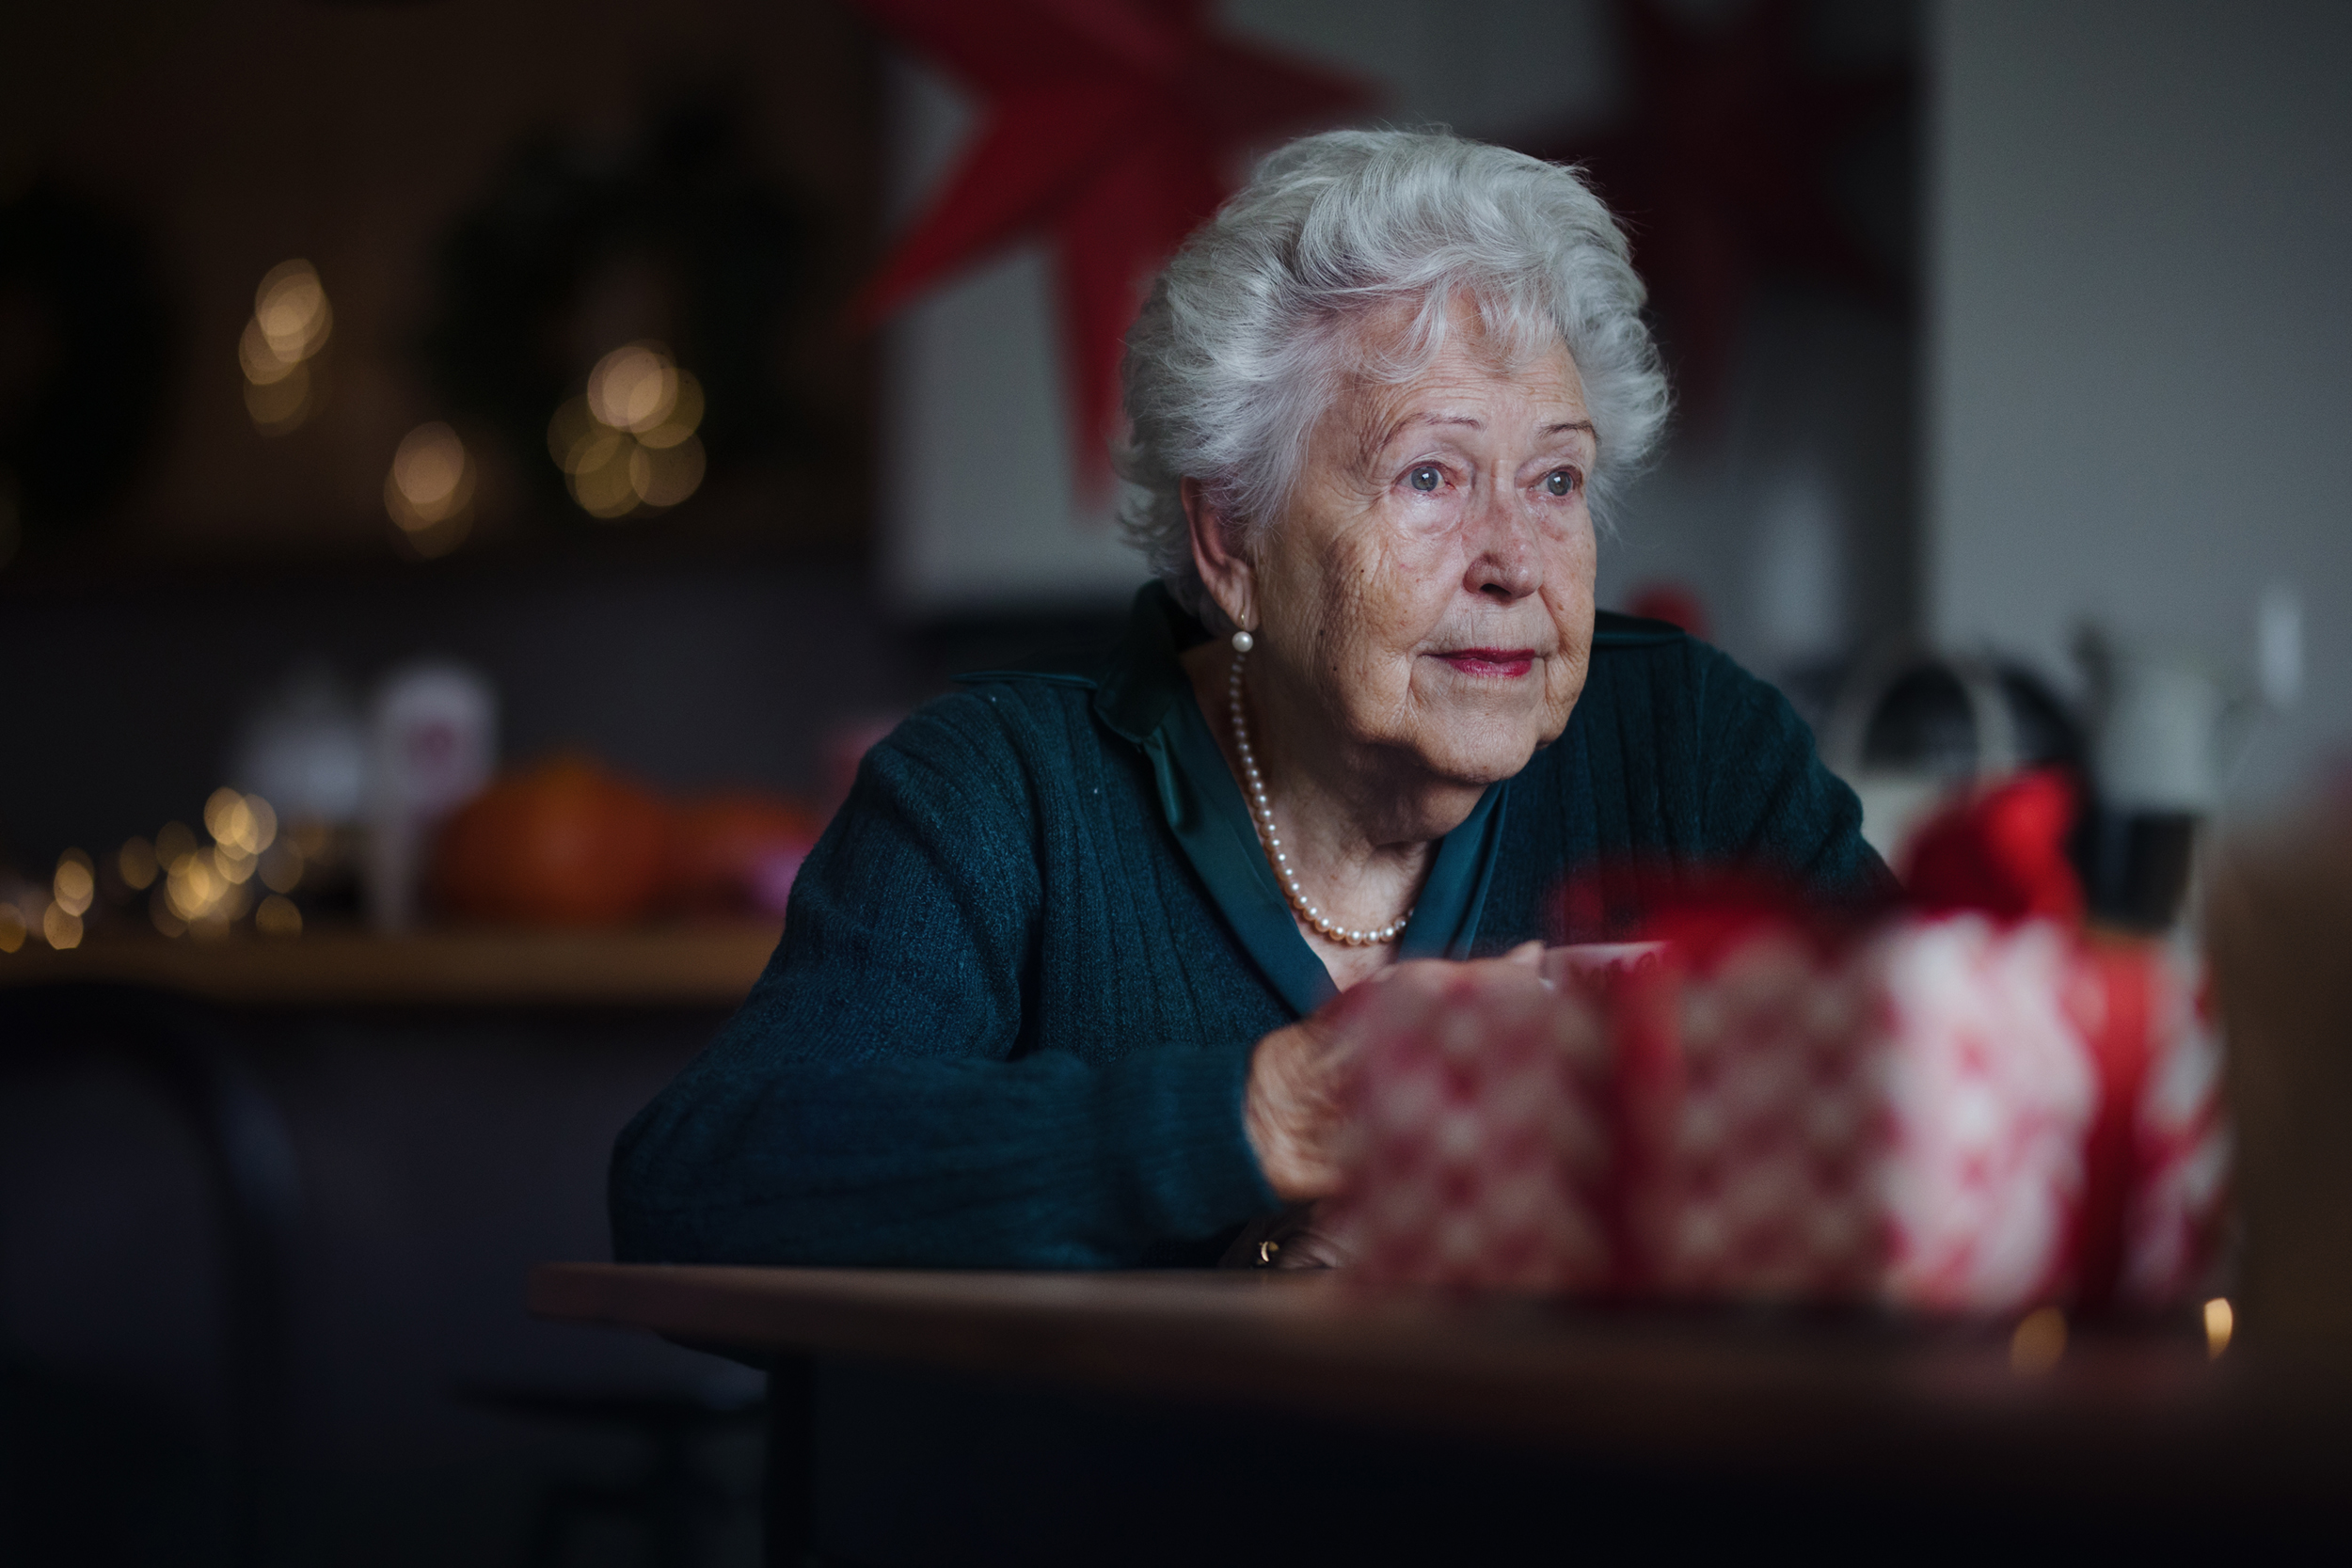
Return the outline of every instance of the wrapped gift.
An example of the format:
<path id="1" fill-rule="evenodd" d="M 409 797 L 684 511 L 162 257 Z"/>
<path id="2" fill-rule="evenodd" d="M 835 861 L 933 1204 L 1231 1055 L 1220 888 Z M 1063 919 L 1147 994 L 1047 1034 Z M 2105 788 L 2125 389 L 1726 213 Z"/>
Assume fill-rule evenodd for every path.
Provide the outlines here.
<path id="1" fill-rule="evenodd" d="M 2227 1144 L 2217 1107 L 2217 1052 L 2177 967 L 2149 944 L 2088 945 L 2067 926 L 1968 914 L 1905 918 L 1855 938 L 1752 912 L 1693 924 L 1663 944 L 1555 957 L 1550 991 L 1408 993 L 1361 1008 L 1351 1178 L 1340 1222 L 1367 1278 L 1694 1300 L 1877 1301 L 1939 1311 L 2005 1312 L 2050 1300 L 2155 1306 L 2200 1283 L 2227 1169 Z"/>
<path id="2" fill-rule="evenodd" d="M 1608 1281 L 1612 1249 L 1602 1225 L 1602 1192 L 1613 1171 L 1606 1053 L 1597 1013 L 1576 993 L 1547 991 L 1532 984 L 1520 992 L 1477 999 L 1463 986 L 1435 994 L 1401 987 L 1374 991 L 1352 1012 L 1358 1037 L 1346 1163 L 1355 1176 L 1328 1221 L 1332 1233 L 1367 1279 L 1547 1292 L 1594 1291 Z"/>
<path id="3" fill-rule="evenodd" d="M 1625 1265 L 1642 1286 L 1673 1297 L 1821 1300 L 1890 1299 L 1929 1308 L 2003 1310 L 2057 1291 L 2084 1188 L 2086 1138 L 2098 1106 L 2098 1081 L 2068 1006 L 2070 942 L 2058 928 L 2034 923 L 2003 933 L 1977 916 L 1903 924 L 1846 951 L 1822 951 L 1794 928 L 1765 927 L 1714 954 L 1678 955 L 1619 990 L 1612 1032 L 1623 1055 L 1670 1056 L 1677 1064 L 1666 1101 L 1646 1118 L 1661 1130 Z"/>
<path id="4" fill-rule="evenodd" d="M 2230 1197 L 2234 1139 L 2224 1107 L 2224 1059 L 2219 1025 L 2201 964 L 2167 953 L 2144 968 L 2150 1061 L 2137 1104 L 2113 1299 L 2127 1307 L 2153 1308 L 2216 1293 Z"/>

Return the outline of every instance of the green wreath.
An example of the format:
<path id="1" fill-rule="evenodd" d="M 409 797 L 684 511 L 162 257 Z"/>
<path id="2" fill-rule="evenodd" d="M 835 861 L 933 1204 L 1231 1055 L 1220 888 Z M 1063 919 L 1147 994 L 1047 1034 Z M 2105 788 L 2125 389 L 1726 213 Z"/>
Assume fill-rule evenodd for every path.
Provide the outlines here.
<path id="1" fill-rule="evenodd" d="M 540 510 L 584 521 L 548 451 L 550 420 L 580 389 L 590 366 L 571 361 L 560 348 L 589 278 L 618 259 L 648 259 L 666 281 L 679 329 L 671 349 L 701 385 L 704 404 L 698 434 L 712 476 L 793 452 L 793 402 L 778 382 L 771 357 L 785 312 L 805 274 L 806 230 L 793 204 L 748 167 L 731 115 L 699 105 L 659 118 L 650 135 L 614 158 L 545 142 L 528 149 L 510 166 L 482 206 L 460 220 L 441 250 L 438 313 L 423 342 L 431 382 L 449 411 L 494 432 L 514 454 Z"/>

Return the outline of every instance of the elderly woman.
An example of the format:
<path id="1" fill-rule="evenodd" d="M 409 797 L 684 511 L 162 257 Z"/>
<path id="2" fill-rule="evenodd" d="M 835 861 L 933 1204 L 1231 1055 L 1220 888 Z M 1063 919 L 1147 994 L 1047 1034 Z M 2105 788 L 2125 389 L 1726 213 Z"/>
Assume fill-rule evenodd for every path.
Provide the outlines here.
<path id="1" fill-rule="evenodd" d="M 1482 985 L 1527 984 L 1564 880 L 1606 862 L 1767 863 L 1833 900 L 1879 897 L 1886 874 L 1859 836 L 1855 799 L 1817 762 L 1807 731 L 1776 692 L 1672 627 L 1595 613 L 1596 505 L 1651 447 L 1668 401 L 1623 235 L 1573 170 L 1440 134 L 1337 133 L 1285 148 L 1168 264 L 1130 336 L 1127 524 L 1159 578 L 1138 594 L 1122 645 L 1098 670 L 988 673 L 922 709 L 866 757 L 853 792 L 800 875 L 780 949 L 725 1033 L 623 1133 L 611 1194 L 619 1255 L 649 1261 L 1101 1267 L 1215 1261 L 1247 1225 L 1332 1191 L 1334 1038 L 1317 1010 L 1390 965 Z"/>

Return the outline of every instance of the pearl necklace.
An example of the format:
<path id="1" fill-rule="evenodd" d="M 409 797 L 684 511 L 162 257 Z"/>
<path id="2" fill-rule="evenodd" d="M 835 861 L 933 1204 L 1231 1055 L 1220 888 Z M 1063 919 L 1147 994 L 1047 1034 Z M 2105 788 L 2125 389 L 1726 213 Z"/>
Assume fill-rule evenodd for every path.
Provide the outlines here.
<path id="1" fill-rule="evenodd" d="M 1244 703 L 1243 658 L 1237 654 L 1232 663 L 1229 686 L 1229 703 L 1231 721 L 1248 801 L 1263 847 L 1294 911 L 1327 940 L 1352 947 L 1391 943 L 1403 933 L 1414 911 L 1410 909 L 1389 926 L 1370 930 L 1346 929 L 1328 918 L 1303 892 L 1277 828 L 1251 744 Z"/>

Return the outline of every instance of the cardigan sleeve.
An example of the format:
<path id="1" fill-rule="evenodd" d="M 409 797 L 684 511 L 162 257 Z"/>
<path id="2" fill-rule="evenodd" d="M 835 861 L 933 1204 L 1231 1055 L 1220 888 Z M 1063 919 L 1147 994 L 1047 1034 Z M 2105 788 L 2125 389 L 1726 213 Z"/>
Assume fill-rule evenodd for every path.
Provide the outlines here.
<path id="1" fill-rule="evenodd" d="M 1861 835 L 1861 804 L 1851 789 L 1820 760 L 1811 731 L 1778 689 L 1750 673 L 1718 650 L 1692 641 L 1697 704 L 1701 841 L 1706 857 L 1719 863 L 1753 863 L 1793 877 L 1822 901 L 1863 911 L 1889 904 L 1900 891 L 1881 858 Z"/>
<path id="2" fill-rule="evenodd" d="M 1206 1238 L 1277 1206 L 1246 1139 L 1241 1110 L 1248 1056 L 1136 1047 L 1099 1064 L 1058 1051 L 1018 1052 L 1041 899 L 1036 813 L 1018 756 L 986 705 L 953 696 L 925 709 L 867 756 L 852 793 L 797 879 L 782 943 L 749 998 L 714 1043 L 626 1128 L 616 1146 L 609 1192 L 616 1256 L 627 1261 L 1087 1268 L 1145 1263 L 1168 1238 Z"/>

